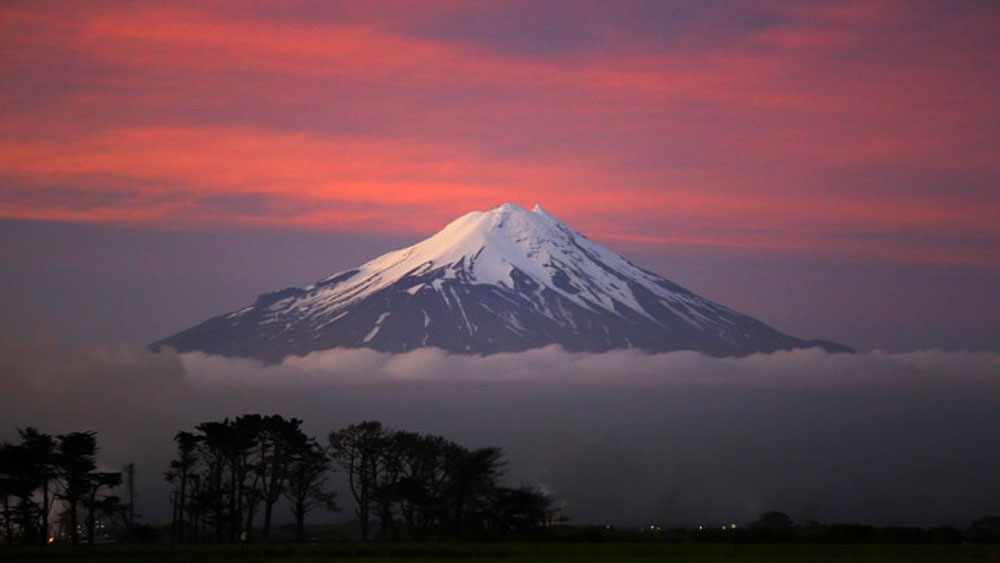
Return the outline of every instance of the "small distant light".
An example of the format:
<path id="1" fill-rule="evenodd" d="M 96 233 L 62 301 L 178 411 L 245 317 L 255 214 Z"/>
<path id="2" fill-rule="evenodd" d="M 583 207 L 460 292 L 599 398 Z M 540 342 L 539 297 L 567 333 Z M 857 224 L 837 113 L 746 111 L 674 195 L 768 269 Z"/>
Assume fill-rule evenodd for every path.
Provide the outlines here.
<path id="1" fill-rule="evenodd" d="M 55 539 L 54 537 L 49 537 L 47 541 L 47 543 L 51 545 L 52 544 L 54 543 Z"/>
<path id="2" fill-rule="evenodd" d="M 703 530 L 703 526 L 699 526 L 698 528 L 699 530 Z"/>

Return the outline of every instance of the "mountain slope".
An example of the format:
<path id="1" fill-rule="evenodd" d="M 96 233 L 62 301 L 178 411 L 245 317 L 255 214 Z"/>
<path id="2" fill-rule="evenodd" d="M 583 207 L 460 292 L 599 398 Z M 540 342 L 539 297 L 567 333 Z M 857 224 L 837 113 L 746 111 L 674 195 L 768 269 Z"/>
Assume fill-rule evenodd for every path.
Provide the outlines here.
<path id="1" fill-rule="evenodd" d="M 411 247 L 388 253 L 354 269 L 336 274 L 304 288 L 291 288 L 261 295 L 253 305 L 213 319 L 153 344 L 155 349 L 161 346 L 277 362 L 284 357 L 337 347 L 366 347 L 396 353 L 430 345 L 457 353 L 491 354 L 558 344 L 570 351 L 600 351 L 635 347 L 650 351 L 694 350 L 719 357 L 815 346 L 834 351 L 850 351 L 841 345 L 819 341 L 804 341 L 781 333 L 759 321 L 701 297 L 657 275 L 640 268 L 583 236 L 536 205 L 532 212 L 512 203 L 484 212 L 474 211 L 456 220 L 435 235 Z"/>

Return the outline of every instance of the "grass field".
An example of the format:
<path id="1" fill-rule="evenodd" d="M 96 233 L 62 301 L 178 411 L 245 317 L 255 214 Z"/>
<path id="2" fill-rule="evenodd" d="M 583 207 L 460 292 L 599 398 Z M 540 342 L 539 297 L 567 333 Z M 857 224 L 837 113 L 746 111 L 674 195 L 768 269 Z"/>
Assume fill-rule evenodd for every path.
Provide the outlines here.
<path id="1" fill-rule="evenodd" d="M 816 562 L 905 562 L 1000 561 L 1000 545 L 870 545 L 631 543 L 545 543 L 355 543 L 181 546 L 151 545 L 119 545 L 41 548 L 37 549 L 0 549 L 0 561 L 135 562 L 139 563 L 188 562 L 217 563 L 235 561 L 259 563 L 341 561 L 348 563 L 384 562 L 390 560 L 404 560 L 427 563 L 453 561 L 521 563 L 551 561 L 612 562 Z"/>

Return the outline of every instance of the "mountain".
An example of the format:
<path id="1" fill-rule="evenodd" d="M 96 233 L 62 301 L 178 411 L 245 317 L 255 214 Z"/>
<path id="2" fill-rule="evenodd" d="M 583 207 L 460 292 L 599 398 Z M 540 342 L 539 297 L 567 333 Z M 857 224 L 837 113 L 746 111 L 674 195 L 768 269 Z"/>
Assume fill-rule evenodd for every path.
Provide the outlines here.
<path id="1" fill-rule="evenodd" d="M 519 351 L 556 344 L 568 350 L 598 352 L 633 347 L 653 352 L 692 350 L 715 356 L 736 356 L 794 348 L 821 347 L 831 351 L 851 351 L 844 346 L 824 341 L 806 341 L 784 334 L 755 319 L 701 297 L 656 274 L 642 269 L 585 237 L 538 206 L 531 211 L 510 202 L 485 212 L 475 211 L 462 216 L 431 237 L 415 245 L 380 256 L 352 270 L 340 272 L 303 288 L 289 288 L 260 295 L 252 305 L 210 320 L 153 344 L 154 350 L 166 345 L 182 352 L 195 351 L 278 362 L 285 357 L 338 347 L 365 347 L 396 353 L 429 346 L 457 353 L 487 354 Z"/>

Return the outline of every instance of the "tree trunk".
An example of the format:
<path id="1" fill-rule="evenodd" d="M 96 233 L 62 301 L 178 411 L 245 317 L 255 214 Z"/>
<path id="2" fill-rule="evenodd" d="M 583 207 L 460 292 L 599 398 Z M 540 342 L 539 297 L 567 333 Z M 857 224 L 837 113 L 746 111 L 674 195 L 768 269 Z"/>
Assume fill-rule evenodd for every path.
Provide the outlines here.
<path id="1" fill-rule="evenodd" d="M 410 537 L 415 537 L 415 512 L 413 503 L 408 503 L 403 506 L 402 511 L 404 521 L 406 525 L 404 532 L 406 534 Z"/>
<path id="2" fill-rule="evenodd" d="M 262 530 L 262 539 L 267 542 L 270 538 L 270 533 L 272 516 L 273 502 L 265 498 L 263 527 Z"/>
<path id="3" fill-rule="evenodd" d="M 71 501 L 69 507 L 70 532 L 71 544 L 74 545 L 79 545 L 78 517 L 78 507 L 76 501 Z"/>
<path id="4" fill-rule="evenodd" d="M 216 543 L 221 543 L 223 539 L 223 525 L 224 503 L 223 492 L 221 489 L 221 476 L 219 479 L 220 486 L 213 492 L 217 495 L 215 501 L 215 520 L 214 525 L 215 539 Z"/>
<path id="5" fill-rule="evenodd" d="M 359 514 L 361 530 L 361 536 L 363 541 L 367 541 L 369 536 L 369 512 L 366 500 L 359 504 Z"/>
<path id="6" fill-rule="evenodd" d="M 85 503 L 85 507 L 87 508 L 86 529 L 86 537 L 88 545 L 93 545 L 96 525 L 96 497 L 97 485 L 93 484 L 90 496 Z"/>
<path id="7" fill-rule="evenodd" d="M 297 502 L 294 509 L 296 530 L 296 539 L 300 542 L 304 541 L 304 522 L 306 510 L 303 502 Z"/>
<path id="8" fill-rule="evenodd" d="M 229 541 L 234 542 L 240 540 L 240 529 L 242 524 L 241 517 L 243 514 L 241 503 L 243 499 L 244 489 L 244 485 L 242 482 L 242 477 L 238 472 L 237 464 L 239 463 L 238 459 L 232 458 L 230 468 L 230 482 L 229 509 L 231 521 L 230 526 Z"/>
<path id="9" fill-rule="evenodd" d="M 457 501 L 454 506 L 453 515 L 453 531 L 455 539 L 460 539 L 463 529 L 463 510 L 465 499 L 465 494 L 460 494 L 457 499 Z"/>
<path id="10" fill-rule="evenodd" d="M 49 495 L 49 482 L 47 478 L 43 482 L 43 500 L 41 513 L 40 517 L 41 521 L 42 538 L 41 539 L 42 545 L 46 545 L 50 536 L 49 535 L 49 523 L 48 521 L 50 504 Z"/>
<path id="11" fill-rule="evenodd" d="M 9 498 L 5 493 L 3 496 L 3 508 L 5 527 L 5 536 L 7 540 L 8 547 L 13 547 L 12 523 L 10 516 Z"/>
<path id="12" fill-rule="evenodd" d="M 253 540 L 253 521 L 256 515 L 256 504 L 248 499 L 246 509 L 246 519 L 243 532 L 239 539 L 248 543 Z"/>
<path id="13" fill-rule="evenodd" d="M 170 494 L 171 506 L 171 514 L 170 541 L 171 545 L 177 543 L 178 537 L 178 503 L 179 493 L 175 491 Z"/>
<path id="14" fill-rule="evenodd" d="M 381 507 L 380 522 L 380 536 L 383 540 L 388 538 L 391 524 L 391 505 L 387 502 Z"/>
<path id="15" fill-rule="evenodd" d="M 201 503 L 197 503 L 192 506 L 192 511 L 190 515 L 193 525 L 194 543 L 202 543 L 205 539 L 207 535 L 206 530 L 204 514 L 205 508 Z"/>
<path id="16" fill-rule="evenodd" d="M 177 536 L 180 542 L 184 543 L 186 534 L 185 519 L 187 474 L 185 470 L 181 475 L 179 500 L 178 503 L 179 510 L 177 512 L 177 527 L 179 531 Z"/>
<path id="17" fill-rule="evenodd" d="M 86 537 L 88 545 L 93 545 L 96 525 L 95 518 L 95 514 L 92 506 L 88 511 L 86 521 Z"/>

